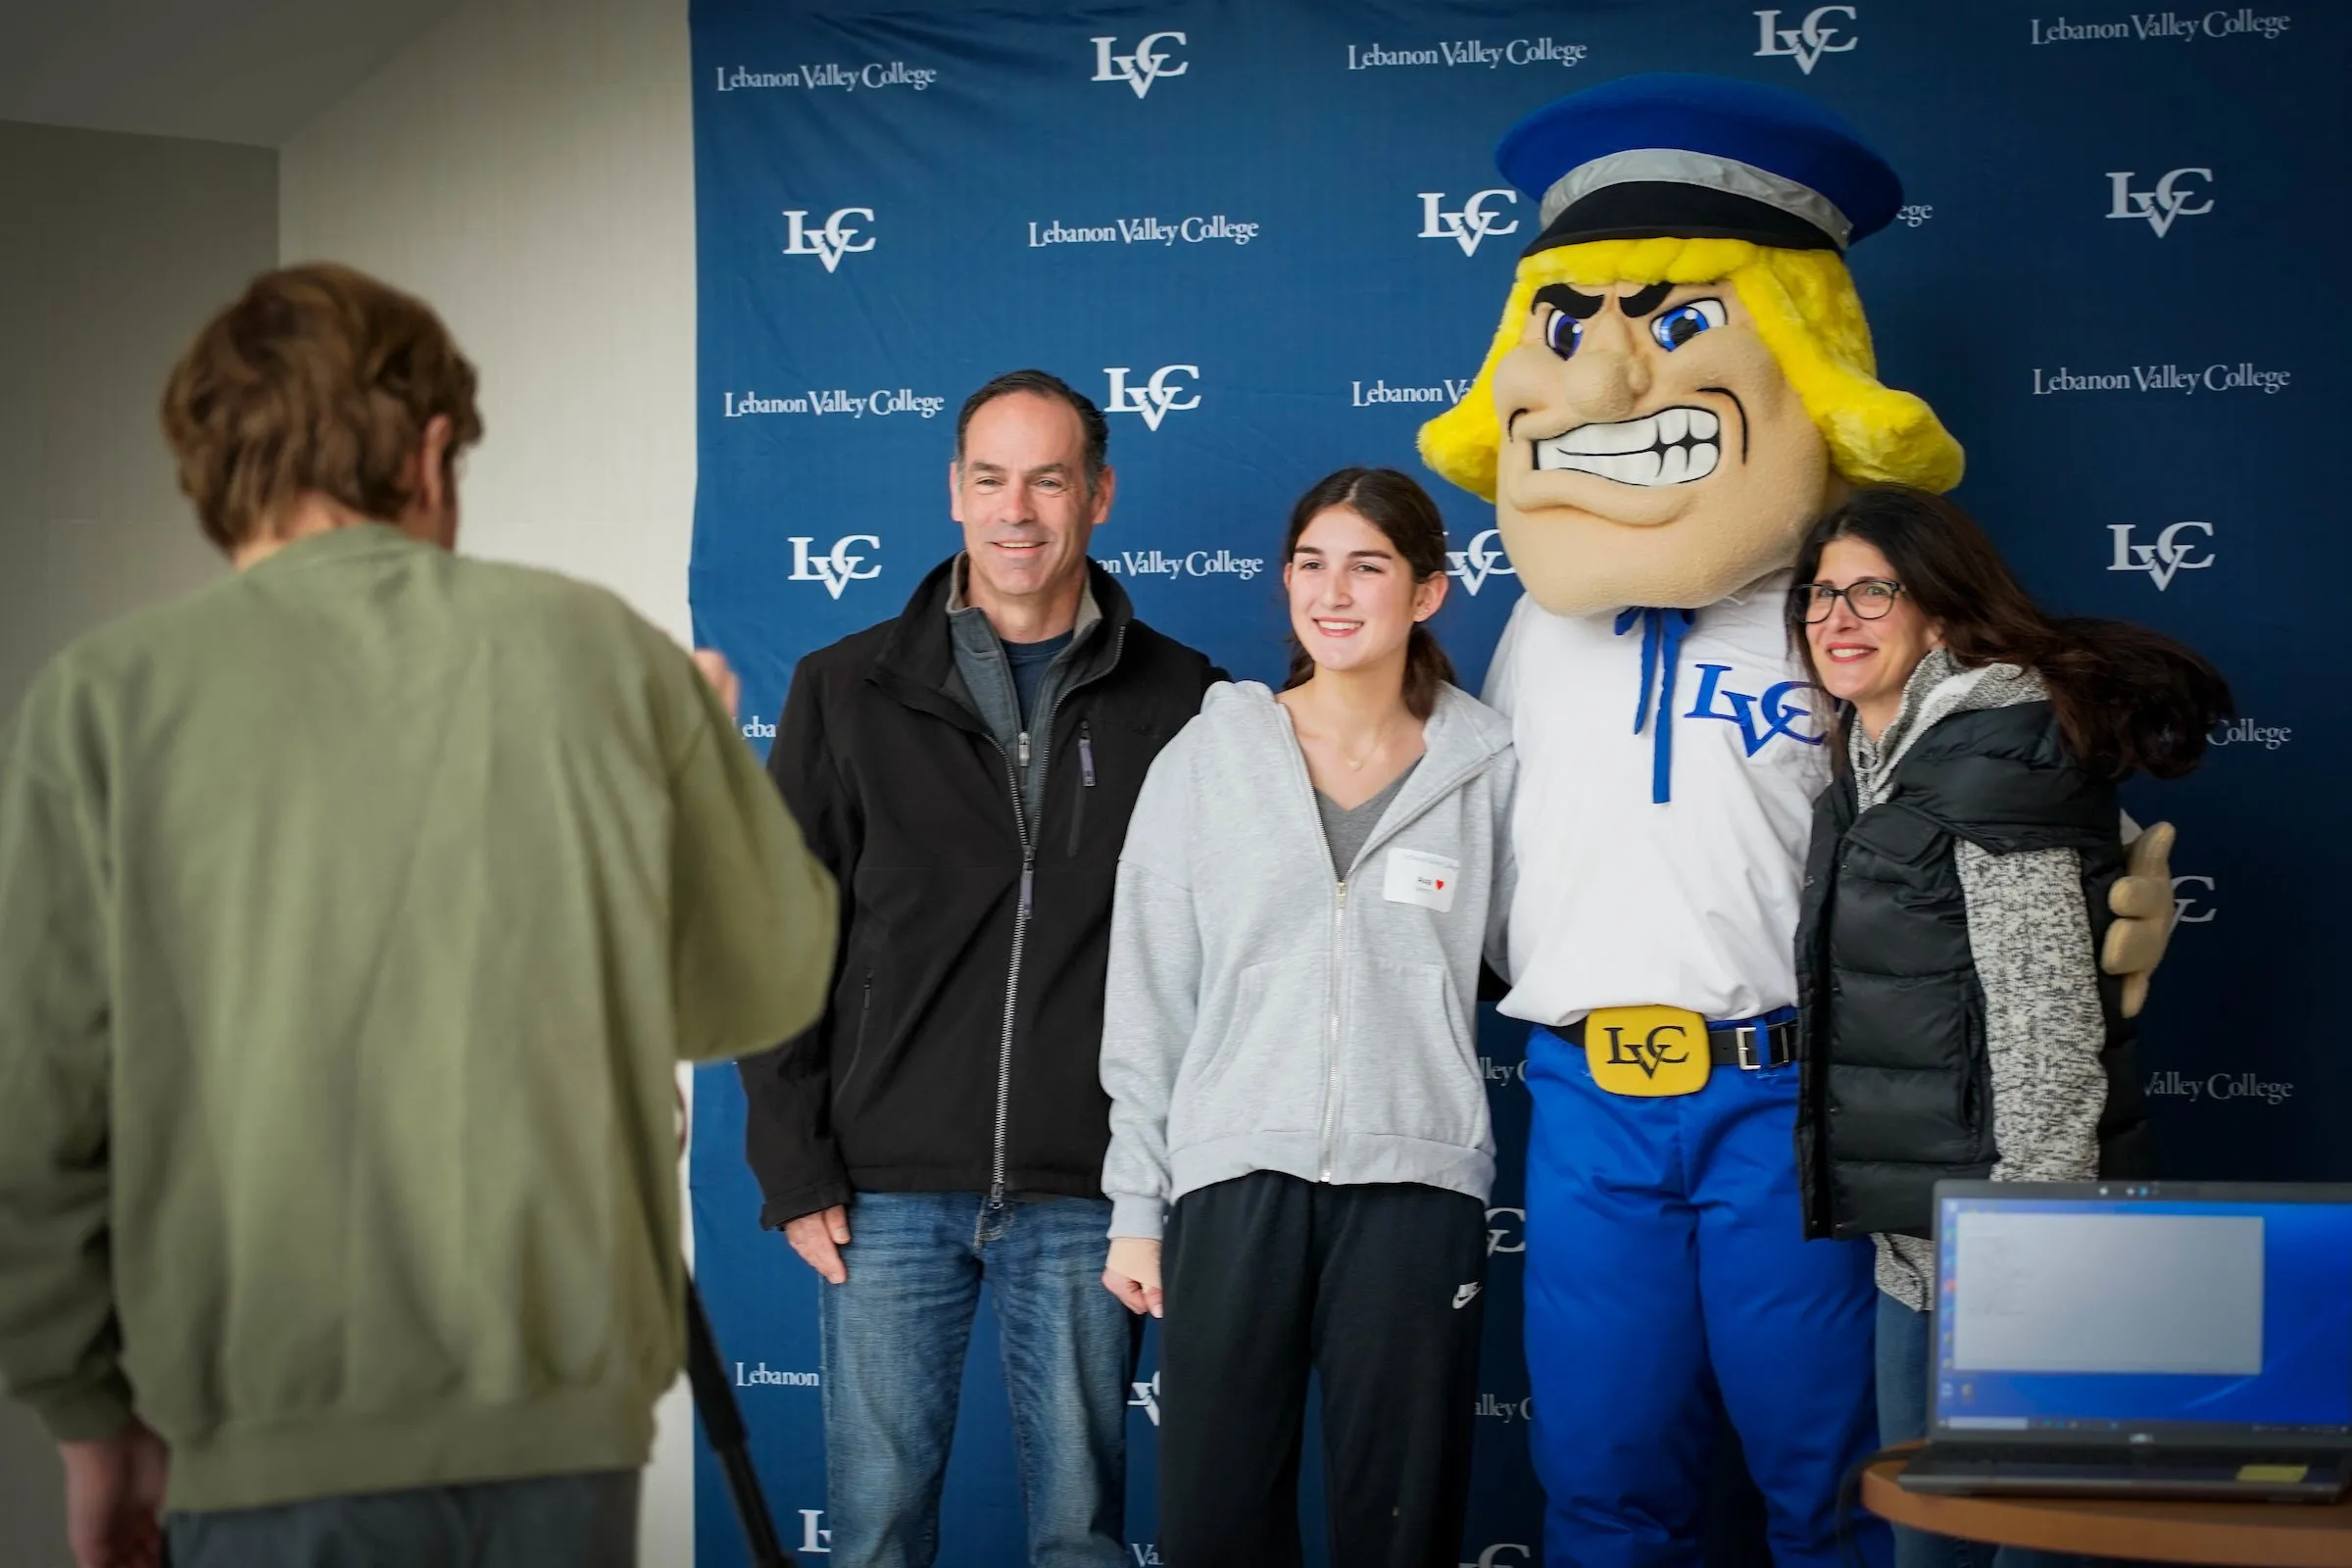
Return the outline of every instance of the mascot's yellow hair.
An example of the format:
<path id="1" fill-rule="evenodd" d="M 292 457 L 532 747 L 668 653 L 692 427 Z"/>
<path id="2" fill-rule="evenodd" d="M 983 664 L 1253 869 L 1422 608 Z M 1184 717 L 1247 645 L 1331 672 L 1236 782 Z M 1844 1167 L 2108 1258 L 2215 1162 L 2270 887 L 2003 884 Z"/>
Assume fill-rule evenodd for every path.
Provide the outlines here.
<path id="1" fill-rule="evenodd" d="M 1556 281 L 1591 289 L 1615 284 L 1730 282 L 1830 450 L 1836 471 L 1854 482 L 1897 481 L 1939 493 L 1959 483 L 1963 452 L 1923 400 L 1878 381 L 1869 327 L 1848 270 L 1834 251 L 1775 249 L 1740 240 L 1667 238 L 1594 241 L 1544 250 L 1522 260 L 1497 333 L 1473 385 L 1455 407 L 1423 425 L 1418 444 L 1425 463 L 1446 479 L 1491 501 L 1494 494 L 1500 430 L 1491 386 L 1496 362 L 1520 342 L 1536 290 Z"/>

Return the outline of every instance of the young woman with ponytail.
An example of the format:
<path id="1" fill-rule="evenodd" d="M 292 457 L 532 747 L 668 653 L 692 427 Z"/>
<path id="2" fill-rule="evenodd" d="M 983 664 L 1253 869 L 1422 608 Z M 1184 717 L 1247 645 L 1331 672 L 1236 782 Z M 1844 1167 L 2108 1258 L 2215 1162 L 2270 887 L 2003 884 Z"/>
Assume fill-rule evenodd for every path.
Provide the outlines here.
<path id="1" fill-rule="evenodd" d="M 1802 1021 L 1798 1161 L 1809 1237 L 1874 1236 L 1879 1250 L 1878 1395 L 1884 1444 L 1925 1436 L 1929 1351 L 1935 1342 L 1932 1192 L 1936 1179 L 2075 1180 L 2155 1174 L 2132 1033 L 2117 982 L 2099 971 L 2111 888 L 2125 865 L 2116 784 L 2133 770 L 2173 779 L 2199 764 L 2209 729 L 2233 710 L 2224 678 L 2191 650 L 2139 626 L 2047 616 L 2025 592 L 1982 529 L 1953 502 L 1902 486 L 1860 487 L 1811 530 L 1797 561 L 1788 624 L 1816 686 L 1836 703 L 1833 783 L 1817 803 L 1796 950 Z M 1896 1529 L 1896 1568 L 1980 1568 L 1995 1548 Z M 2000 1547 L 2000 1568 L 2046 1556 Z"/>
<path id="2" fill-rule="evenodd" d="M 1494 1147 L 1472 1015 L 1482 951 L 1510 892 L 1506 827 L 1514 768 L 1507 721 L 1452 686 L 1450 665 L 1425 623 L 1445 599 L 1446 560 L 1443 518 L 1421 486 L 1396 469 L 1348 468 L 1314 484 L 1294 509 L 1283 556 L 1295 647 L 1287 689 L 1222 683 L 1153 763 L 1128 827 L 1112 924 L 1102 1058 L 1112 1132 L 1102 1184 L 1115 1205 L 1105 1285 L 1134 1310 L 1162 1315 L 1159 1544 L 1171 1565 L 1298 1562 L 1297 1482 L 1307 1378 L 1320 1373 L 1332 1559 L 1358 1568 L 1455 1561 L 1467 1497 Z"/>

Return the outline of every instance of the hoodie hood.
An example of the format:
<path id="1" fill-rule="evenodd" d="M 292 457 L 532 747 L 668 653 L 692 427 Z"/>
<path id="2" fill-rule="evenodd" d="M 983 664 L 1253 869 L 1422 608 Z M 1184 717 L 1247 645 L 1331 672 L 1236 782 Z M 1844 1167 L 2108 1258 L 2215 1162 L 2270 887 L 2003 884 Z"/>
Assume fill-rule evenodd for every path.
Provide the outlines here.
<path id="1" fill-rule="evenodd" d="M 1436 705 L 1423 729 L 1424 756 L 1368 839 L 1358 861 L 1369 858 L 1389 836 L 1511 751 L 1510 721 L 1452 685 L 1441 684 Z M 1263 682 L 1226 682 L 1210 687 L 1196 724 L 1203 744 L 1262 749 L 1279 758 L 1311 808 L 1312 788 L 1289 711 Z"/>

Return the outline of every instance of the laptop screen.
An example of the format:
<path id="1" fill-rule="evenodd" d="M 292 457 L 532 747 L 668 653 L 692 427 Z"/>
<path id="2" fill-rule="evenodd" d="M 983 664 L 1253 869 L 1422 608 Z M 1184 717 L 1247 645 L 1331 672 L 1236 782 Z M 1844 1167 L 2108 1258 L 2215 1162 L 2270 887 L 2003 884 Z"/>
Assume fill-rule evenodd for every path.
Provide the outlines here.
<path id="1" fill-rule="evenodd" d="M 2303 1437 L 2328 1442 L 2352 1438 L 2352 1201 L 2168 1197 L 2161 1186 L 2111 1189 L 2120 1197 L 2003 1194 L 1989 1184 L 1970 1183 L 1965 1196 L 1939 1189 L 1936 1375 L 1932 1393 L 1936 1437 L 2032 1433 L 2158 1438 Z"/>

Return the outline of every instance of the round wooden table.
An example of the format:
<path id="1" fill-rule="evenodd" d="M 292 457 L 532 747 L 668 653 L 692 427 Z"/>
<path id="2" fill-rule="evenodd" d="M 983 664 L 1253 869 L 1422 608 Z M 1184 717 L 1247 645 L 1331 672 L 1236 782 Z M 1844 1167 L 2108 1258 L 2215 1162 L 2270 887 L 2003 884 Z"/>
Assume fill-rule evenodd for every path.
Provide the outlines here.
<path id="1" fill-rule="evenodd" d="M 2300 1503 L 2135 1501 L 2121 1498 L 1933 1495 L 1904 1492 L 1895 1481 L 1907 1461 L 1897 1456 L 1870 1466 L 1863 1475 L 1862 1504 L 1881 1517 L 1925 1531 L 1981 1542 L 2108 1557 L 2205 1565 L 2248 1565 L 2252 1568 L 2352 1568 L 2352 1501 L 2326 1505 Z"/>

